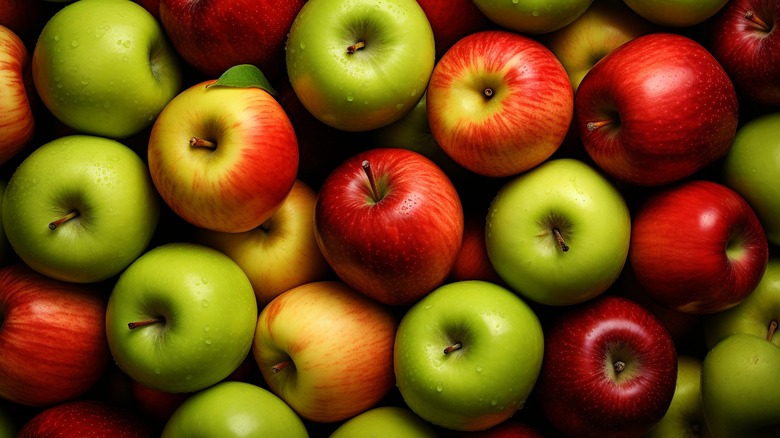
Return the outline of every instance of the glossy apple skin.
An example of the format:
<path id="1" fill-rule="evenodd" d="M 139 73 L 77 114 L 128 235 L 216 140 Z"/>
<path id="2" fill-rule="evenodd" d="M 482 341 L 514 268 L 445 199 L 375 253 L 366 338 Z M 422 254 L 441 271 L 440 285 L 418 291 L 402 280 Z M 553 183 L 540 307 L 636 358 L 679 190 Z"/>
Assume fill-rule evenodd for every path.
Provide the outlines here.
<path id="1" fill-rule="evenodd" d="M 704 418 L 700 386 L 702 362 L 699 356 L 687 355 L 678 355 L 678 364 L 677 379 L 674 396 L 668 410 L 662 419 L 643 437 L 648 438 L 712 438 Z"/>
<path id="2" fill-rule="evenodd" d="M 436 64 L 427 90 L 427 107 L 430 129 L 438 144 L 452 159 L 465 168 L 481 175 L 496 177 L 518 174 L 539 164 L 551 156 L 562 144 L 572 120 L 574 103 L 572 87 L 565 70 L 553 53 L 539 42 L 521 34 L 500 30 L 488 30 L 472 34 L 458 41 Z"/>
<path id="3" fill-rule="evenodd" d="M 457 190 L 444 172 L 429 159 L 416 152 L 399 148 L 375 148 L 354 155 L 333 170 L 319 191 L 315 209 L 315 233 L 320 249 L 337 275 L 346 283 L 371 298 L 388 305 L 404 305 L 412 303 L 441 284 L 451 271 L 461 246 L 464 224 L 463 210 Z M 373 200 L 371 187 L 362 165 L 363 160 L 368 160 L 379 190 L 386 193 L 377 203 Z"/>
<path id="4" fill-rule="evenodd" d="M 633 39 L 624 44 L 597 63 L 581 82 L 575 97 L 576 126 L 585 149 L 594 162 L 610 175 L 627 183 L 644 186 L 655 186 L 672 183 L 697 172 L 726 154 L 736 133 L 738 122 L 738 105 L 736 92 L 730 78 L 711 54 L 698 42 L 679 34 L 656 32 Z"/>
<path id="5" fill-rule="evenodd" d="M 109 364 L 110 356 L 105 336 L 105 326 L 104 317 L 106 306 L 105 294 L 88 286 L 62 282 L 42 275 L 21 264 L 13 264 L 0 269 L 0 308 L 2 312 L 0 328 L 0 397 L 25 406 L 49 406 L 81 396 L 96 384 Z"/>
<path id="6" fill-rule="evenodd" d="M 273 392 L 284 400 L 303 418 L 316 422 L 331 423 L 348 419 L 376 405 L 393 388 L 393 345 L 398 323 L 394 314 L 389 308 L 366 297 L 340 281 L 322 281 L 309 283 L 292 289 L 275 298 L 260 312 L 252 349 L 253 355 L 266 383 Z M 289 361 L 289 365 L 276 372 L 272 371 L 274 366 Z"/>
<path id="7" fill-rule="evenodd" d="M 121 407 L 105 400 L 93 399 L 78 399 L 49 407 L 31 418 L 20 430 L 16 438 L 85 438 L 107 436 L 119 438 L 152 438 L 156 436 L 154 430 L 136 412 L 125 407 Z"/>
<path id="8" fill-rule="evenodd" d="M 148 163 L 152 179 L 163 200 L 178 215 L 194 226 L 224 232 L 242 232 L 256 228 L 266 221 L 281 204 L 295 182 L 299 156 L 294 128 L 283 109 L 269 93 L 259 88 L 209 87 L 216 80 L 207 80 L 188 87 L 168 104 L 154 123 L 150 135 L 148 149 Z M 215 142 L 215 148 L 191 146 L 190 141 L 194 137 Z"/>
<path id="9" fill-rule="evenodd" d="M 780 32 L 776 32 L 780 18 L 780 3 L 772 1 L 750 0 L 732 0 L 712 19 L 709 48 L 729 74 L 740 93 L 754 102 L 770 105 L 780 105 L 780 83 L 777 79 L 780 75 Z M 766 29 L 746 18 L 748 11 L 771 27 Z"/>
<path id="10" fill-rule="evenodd" d="M 490 260 L 485 239 L 486 216 L 483 210 L 467 212 L 464 218 L 464 228 L 462 244 L 454 265 L 448 277 L 448 281 L 481 280 L 501 285 L 505 283 L 498 274 Z"/>
<path id="11" fill-rule="evenodd" d="M 677 356 L 673 340 L 660 322 L 644 307 L 631 300 L 615 296 L 604 296 L 569 309 L 546 328 L 544 361 L 536 389 L 540 406 L 549 424 L 566 437 L 637 437 L 646 432 L 663 417 L 673 398 L 677 375 Z M 614 364 L 621 360 L 626 366 L 619 374 L 614 370 Z"/>
<path id="12" fill-rule="evenodd" d="M 440 436 L 432 425 L 421 418 L 406 406 L 389 405 L 379 406 L 365 411 L 346 421 L 333 431 L 329 438 L 354 438 L 368 436 L 390 436 L 399 437 L 436 438 Z"/>
<path id="13" fill-rule="evenodd" d="M 35 93 L 31 72 L 31 60 L 27 49 L 24 43 L 14 31 L 0 24 L 0 127 L 2 131 L 0 138 L 0 164 L 4 163 L 17 154 L 31 141 L 35 131 L 35 121 L 28 93 Z"/>
<path id="14" fill-rule="evenodd" d="M 270 78 L 276 78 L 283 74 L 284 50 L 288 31 L 297 14 L 306 2 L 302 0 L 232 0 L 216 2 L 201 0 L 160 0 L 159 5 L 160 21 L 176 50 L 186 62 L 193 66 L 209 79 L 217 77 L 230 67 L 240 64 L 252 64 L 257 66 Z"/>
<path id="15" fill-rule="evenodd" d="M 586 11 L 594 0 L 565 0 L 554 2 L 542 0 L 511 1 L 493 0 L 473 0 L 478 8 L 495 23 L 519 33 L 544 34 L 560 29 L 569 24 Z"/>
<path id="16" fill-rule="evenodd" d="M 624 0 L 626 5 L 643 17 L 654 23 L 664 26 L 675 28 L 683 28 L 697 25 L 709 19 L 728 3 L 728 0 Z"/>
<path id="17" fill-rule="evenodd" d="M 640 206 L 634 217 L 629 254 L 629 261 L 640 285 L 655 300 L 665 306 L 685 313 L 704 314 L 715 313 L 735 306 L 753 291 L 761 279 L 768 262 L 768 243 L 760 221 L 752 209 L 740 195 L 722 184 L 705 180 L 691 180 L 670 187 L 654 194 Z"/>
<path id="18" fill-rule="evenodd" d="M 434 37 L 436 53 L 436 57 L 440 58 L 449 48 L 462 38 L 472 33 L 496 27 L 494 23 L 483 14 L 472 0 L 418 0 L 417 2 L 423 10 L 430 23 Z"/>

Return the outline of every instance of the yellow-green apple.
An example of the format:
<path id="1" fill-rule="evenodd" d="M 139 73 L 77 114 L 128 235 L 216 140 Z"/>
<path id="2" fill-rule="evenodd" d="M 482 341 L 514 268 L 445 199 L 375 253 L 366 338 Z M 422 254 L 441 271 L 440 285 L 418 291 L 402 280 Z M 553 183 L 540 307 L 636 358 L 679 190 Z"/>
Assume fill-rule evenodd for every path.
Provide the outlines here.
<path id="1" fill-rule="evenodd" d="M 593 437 L 637 437 L 650 430 L 667 412 L 674 395 L 677 375 L 677 354 L 674 342 L 668 332 L 656 317 L 644 307 L 634 301 L 616 296 L 606 295 L 585 303 L 564 309 L 558 317 L 545 326 L 545 349 L 541 372 L 535 390 L 538 396 L 538 402 L 547 421 L 561 436 L 582 438 Z"/>
<path id="2" fill-rule="evenodd" d="M 291 190 L 281 205 L 268 220 L 255 229 L 239 233 L 228 233 L 202 229 L 195 230 L 195 240 L 220 251 L 232 258 L 246 273 L 251 282 L 260 307 L 264 306 L 279 294 L 300 285 L 315 281 L 324 280 L 330 276 L 331 270 L 319 247 L 314 234 L 314 210 L 317 194 L 310 186 L 300 180 L 296 180 Z"/>
<path id="3" fill-rule="evenodd" d="M 653 193 L 638 207 L 634 215 L 630 246 L 629 261 L 638 282 L 650 297 L 664 306 L 683 312 L 701 314 L 720 312 L 736 305 L 753 291 L 761 279 L 768 262 L 768 243 L 760 221 L 750 206 L 738 193 L 719 183 L 707 180 L 687 180 Z"/>
<path id="4" fill-rule="evenodd" d="M 89 0 L 69 3 L 52 16 L 40 33 L 32 55 L 32 73 L 36 90 L 44 104 L 58 120 L 81 133 L 117 138 L 128 137 L 151 125 L 164 106 L 179 92 L 182 81 L 179 59 L 168 41 L 162 26 L 146 9 L 131 0 Z"/>
<path id="5" fill-rule="evenodd" d="M 105 336 L 105 325 L 104 318 L 106 307 L 105 293 L 91 286 L 64 282 L 47 277 L 32 270 L 24 264 L 19 263 L 0 268 L 0 398 L 22 405 L 39 407 L 57 404 L 83 395 L 97 383 L 109 365 L 110 355 Z"/>
<path id="6" fill-rule="evenodd" d="M 738 123 L 738 105 L 736 92 L 729 76 L 703 45 L 684 35 L 666 32 L 655 32 L 626 42 L 598 62 L 582 80 L 575 97 L 575 112 L 577 131 L 588 154 L 599 167 L 615 178 L 634 185 L 653 186 L 668 184 L 685 178 L 701 170 L 726 154 L 735 136 Z"/>
<path id="7" fill-rule="evenodd" d="M 160 21 L 176 50 L 185 61 L 204 75 L 215 78 L 234 65 L 245 64 L 257 65 L 269 78 L 280 77 L 284 72 L 285 42 L 291 25 L 306 0 L 225 0 L 217 2 L 197 0 L 159 0 Z"/>
<path id="8" fill-rule="evenodd" d="M 776 29 L 780 20 L 780 4 L 775 1 L 753 0 L 731 0 L 711 19 L 709 48 L 727 72 L 742 95 L 755 102 L 776 106 L 780 103 L 780 83 L 777 79 L 780 73 L 780 37 Z"/>
<path id="9" fill-rule="evenodd" d="M 32 268 L 48 276 L 67 281 L 84 283 L 101 281 L 117 275 L 144 251 L 152 240 L 157 227 L 161 202 L 149 175 L 148 167 L 136 153 L 118 141 L 102 137 L 76 134 L 58 138 L 37 148 L 14 170 L 7 184 L 2 203 L 2 220 L 9 243 L 21 259 Z"/>
<path id="10" fill-rule="evenodd" d="M 330 423 L 346 420 L 374 406 L 387 396 L 393 387 L 393 344 L 398 323 L 395 314 L 387 307 L 362 295 L 341 281 L 318 281 L 299 286 L 283 293 L 275 298 L 260 312 L 252 349 L 255 360 L 270 390 L 287 402 L 302 418 L 313 422 Z"/>
<path id="11" fill-rule="evenodd" d="M 341 424 L 330 434 L 329 438 L 357 438 L 370 436 L 379 437 L 392 437 L 403 438 L 407 437 L 424 438 L 436 438 L 440 436 L 432 425 L 421 418 L 407 407 L 402 405 L 383 405 L 365 411 L 349 419 Z"/>
<path id="12" fill-rule="evenodd" d="M 527 36 L 503 30 L 486 30 L 469 35 L 460 40 L 448 50 L 435 66 L 427 91 L 427 109 L 431 132 L 442 149 L 460 165 L 478 174 L 494 177 L 508 176 L 523 172 L 545 161 L 559 148 L 565 137 L 572 120 L 574 103 L 572 87 L 566 72 L 554 54 L 539 42 Z"/>
<path id="13" fill-rule="evenodd" d="M 544 35 L 540 39 L 555 55 L 560 61 L 570 78 L 575 93 L 582 79 L 598 61 L 624 43 L 637 37 L 657 30 L 657 27 L 628 8 L 622 0 L 600 0 L 594 2 L 586 11 L 570 24 L 556 31 Z"/>
<path id="14" fill-rule="evenodd" d="M 486 220 L 486 246 L 489 258 L 499 276 L 513 289 L 528 299 L 541 304 L 560 306 L 584 302 L 601 294 L 618 279 L 627 259 L 631 232 L 631 219 L 628 207 L 622 195 L 609 179 L 585 162 L 570 158 L 560 158 L 548 161 L 533 169 L 510 179 L 500 189 L 491 203 Z"/>
<path id="15" fill-rule="evenodd" d="M 432 29 L 435 43 L 436 57 L 439 58 L 458 40 L 472 33 L 496 27 L 494 23 L 483 14 L 471 0 L 417 0 L 418 4 L 423 9 Z"/>
<path id="16" fill-rule="evenodd" d="M 242 232 L 256 228 L 266 221 L 281 204 L 291 189 L 296 178 L 299 156 L 294 128 L 282 107 L 265 88 L 221 86 L 213 78 L 190 86 L 175 97 L 162 111 L 152 127 L 148 145 L 148 163 L 153 181 L 162 198 L 171 209 L 188 222 L 198 227 L 225 232 Z"/>
<path id="17" fill-rule="evenodd" d="M 7 265 L 16 260 L 16 255 L 11 247 L 4 230 L 4 226 L 0 218 L 0 267 Z M 3 195 L 7 186 L 7 181 L 0 179 L 0 211 L 2 211 L 2 201 Z"/>
<path id="18" fill-rule="evenodd" d="M 625 4 L 627 5 L 638 14 L 650 21 L 663 26 L 681 28 L 691 27 L 702 23 L 709 19 L 713 16 L 727 4 L 729 0 L 624 0 Z"/>
<path id="19" fill-rule="evenodd" d="M 16 155 L 30 143 L 35 132 L 35 122 L 30 93 L 35 93 L 31 72 L 31 62 L 28 50 L 23 40 L 11 29 L 0 24 L 0 128 L 3 132 L 0 136 L 0 164 L 4 164 Z"/>
<path id="20" fill-rule="evenodd" d="M 169 392 L 194 392 L 223 380 L 240 366 L 250 352 L 258 311 L 255 296 L 248 278 L 238 265 L 223 253 L 202 245 L 183 242 L 171 242 L 153 248 L 134 261 L 118 278 L 109 297 L 105 318 L 108 343 L 115 362 L 131 379 L 151 388 Z"/>
<path id="21" fill-rule="evenodd" d="M 751 206 L 761 221 L 770 244 L 780 245 L 780 192 L 777 185 L 770 182 L 780 171 L 780 138 L 777 134 L 780 130 L 780 112 L 773 111 L 749 120 L 739 127 L 734 140 L 722 163 L 722 183 L 739 193 Z"/>
<path id="22" fill-rule="evenodd" d="M 741 333 L 732 335 L 721 341 L 708 351 L 702 362 L 701 379 L 701 392 L 705 421 L 713 437 L 718 438 L 757 437 L 775 437 L 780 427 L 780 409 L 775 401 L 780 385 L 780 348 L 767 340 L 750 334 Z"/>
<path id="23" fill-rule="evenodd" d="M 345 131 L 365 131 L 389 124 L 405 115 L 420 99 L 427 86 L 435 61 L 434 36 L 429 22 L 423 10 L 415 0 L 366 0 L 359 2 L 344 0 L 309 0 L 301 9 L 290 29 L 286 47 L 286 63 L 289 80 L 304 107 L 324 123 Z"/>
<path id="24" fill-rule="evenodd" d="M 709 349 L 713 348 L 717 343 L 731 335 L 741 333 L 751 334 L 768 340 L 776 345 L 780 346 L 780 331 L 777 326 L 780 321 L 780 259 L 772 254 L 759 284 L 737 305 L 726 310 L 705 316 L 703 320 L 705 346 Z"/>
<path id="25" fill-rule="evenodd" d="M 309 434 L 302 420 L 293 409 L 280 398 L 265 388 L 245 382 L 225 381 L 204 389 L 194 394 L 177 408 L 166 423 L 161 433 L 161 438 L 174 438 L 186 436 L 208 436 L 225 438 L 258 436 L 300 438 L 308 438 Z"/>
<path id="26" fill-rule="evenodd" d="M 667 411 L 662 418 L 643 438 L 711 438 L 704 417 L 702 404 L 700 378 L 701 374 L 702 362 L 699 357 L 687 354 L 679 354 L 677 360 L 677 377 L 674 395 Z"/>
<path id="27" fill-rule="evenodd" d="M 594 0 L 559 0 L 555 1 L 541 0 L 510 1 L 496 0 L 474 0 L 475 4 L 486 16 L 499 25 L 513 31 L 525 34 L 545 34 L 562 28 L 574 21 L 590 7 Z"/>
<path id="28" fill-rule="evenodd" d="M 90 398 L 70 400 L 44 409 L 33 416 L 20 429 L 15 438 L 77 438 L 91 436 L 109 436 L 113 438 L 155 438 L 155 431 L 139 414 L 128 407 L 119 405 L 108 400 Z"/>
<path id="29" fill-rule="evenodd" d="M 446 283 L 412 305 L 402 318 L 397 331 L 394 349 L 394 369 L 397 386 L 406 405 L 426 421 L 447 429 L 465 431 L 486 429 L 505 421 L 522 408 L 535 385 L 542 365 L 544 337 L 540 321 L 534 311 L 524 300 L 508 289 L 493 283 L 477 280 Z"/>
<path id="30" fill-rule="evenodd" d="M 453 267 L 461 245 L 464 225 L 463 211 L 458 192 L 445 173 L 429 159 L 418 153 L 402 148 L 373 148 L 352 156 L 334 169 L 320 188 L 315 206 L 315 237 L 324 256 L 337 275 L 346 283 L 371 298 L 388 305 L 406 305 L 412 303 L 444 282 Z"/>

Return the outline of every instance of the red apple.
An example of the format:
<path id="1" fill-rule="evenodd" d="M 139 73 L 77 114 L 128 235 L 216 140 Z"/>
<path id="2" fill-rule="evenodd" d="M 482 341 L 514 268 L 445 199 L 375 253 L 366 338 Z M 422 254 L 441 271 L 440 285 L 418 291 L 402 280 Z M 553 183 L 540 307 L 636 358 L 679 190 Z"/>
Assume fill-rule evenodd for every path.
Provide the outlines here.
<path id="1" fill-rule="evenodd" d="M 132 0 L 134 1 L 142 6 L 151 14 L 157 19 L 160 20 L 160 4 L 161 0 Z"/>
<path id="2" fill-rule="evenodd" d="M 15 438 L 74 438 L 97 437 L 128 438 L 152 438 L 156 436 L 152 427 L 133 410 L 112 404 L 108 401 L 95 399 L 79 399 L 55 405 L 41 411 L 24 424 Z"/>
<path id="3" fill-rule="evenodd" d="M 130 381 L 130 391 L 134 409 L 143 415 L 151 424 L 160 425 L 164 425 L 173 413 L 192 393 L 175 393 L 167 392 L 151 388 L 135 381 Z"/>
<path id="4" fill-rule="evenodd" d="M 677 364 L 674 341 L 659 320 L 644 307 L 633 301 L 621 297 L 607 295 L 568 309 L 546 329 L 544 358 L 536 389 L 539 403 L 548 423 L 563 436 L 581 438 L 640 437 L 661 419 L 671 403 L 676 384 Z"/>
<path id="5" fill-rule="evenodd" d="M 567 135 L 573 116 L 573 89 L 566 71 L 552 52 L 537 41 L 521 34 L 500 30 L 487 30 L 472 34 L 458 41 L 444 55 L 435 66 L 427 89 L 427 109 L 431 132 L 439 145 L 453 160 L 468 170 L 484 176 L 499 177 L 517 174 L 536 166 L 550 157 L 560 146 Z"/>
<path id="6" fill-rule="evenodd" d="M 105 334 L 106 294 L 85 285 L 57 281 L 39 274 L 22 264 L 13 264 L 0 269 L 0 397 L 22 405 L 31 406 L 46 406 L 70 400 L 85 393 L 99 380 L 109 364 L 110 354 Z"/>
<path id="7" fill-rule="evenodd" d="M 777 28 L 780 23 L 780 2 L 761 0 L 730 0 L 711 21 L 710 30 L 711 38 L 710 49 L 728 73 L 739 91 L 749 99 L 762 104 L 780 105 L 780 33 Z"/>
<path id="8" fill-rule="evenodd" d="M 30 141 L 35 133 L 33 112 L 28 94 L 34 90 L 31 72 L 31 59 L 25 44 L 16 33 L 7 27 L 0 25 L 0 131 L 0 164 L 4 164 L 23 149 Z"/>
<path id="9" fill-rule="evenodd" d="M 437 58 L 441 57 L 452 45 L 462 38 L 476 32 L 496 27 L 496 25 L 483 14 L 471 0 L 416 0 L 425 13 L 430 23 L 434 36 Z"/>
<path id="10" fill-rule="evenodd" d="M 629 260 L 637 281 L 654 300 L 667 307 L 683 312 L 701 314 L 718 312 L 734 306 L 743 300 L 758 284 L 768 263 L 768 241 L 759 219 L 748 203 L 733 190 L 719 183 L 703 180 L 690 180 L 652 194 L 639 208 L 634 218 L 629 254 Z"/>
<path id="11" fill-rule="evenodd" d="M 481 280 L 503 285 L 503 281 L 494 268 L 489 258 L 485 241 L 486 211 L 468 211 L 464 218 L 464 229 L 461 247 L 452 270 L 447 281 Z"/>
<path id="12" fill-rule="evenodd" d="M 24 39 L 31 38 L 33 41 L 48 18 L 44 5 L 48 2 L 36 0 L 0 0 L 0 26 L 5 26 Z"/>
<path id="13" fill-rule="evenodd" d="M 698 42 L 679 34 L 658 32 L 638 37 L 620 46 L 597 63 L 582 80 L 575 97 L 575 111 L 577 128 L 586 151 L 598 166 L 615 178 L 635 185 L 652 186 L 667 184 L 689 176 L 712 163 L 727 152 L 736 134 L 738 119 L 737 94 L 729 77 L 712 55 Z"/>
<path id="14" fill-rule="evenodd" d="M 320 249 L 333 270 L 344 282 L 368 296 L 384 304 L 403 305 L 412 303 L 443 283 L 453 267 L 461 245 L 464 223 L 463 209 L 457 191 L 445 173 L 429 159 L 416 152 L 401 148 L 376 148 L 356 154 L 334 169 L 320 188 L 315 207 L 315 232 Z"/>
<path id="15" fill-rule="evenodd" d="M 458 432 L 455 436 L 458 438 L 542 438 L 546 437 L 541 428 L 524 420 L 519 420 L 515 418 L 511 418 L 496 425 L 484 430 L 476 431 L 468 431 Z"/>
<path id="16" fill-rule="evenodd" d="M 204 0 L 160 0 L 159 11 L 160 20 L 174 47 L 184 60 L 208 77 L 216 78 L 229 68 L 239 64 L 252 64 L 257 66 L 270 78 L 279 77 L 285 73 L 285 44 L 290 26 L 306 0 L 225 0 L 217 2 Z"/>

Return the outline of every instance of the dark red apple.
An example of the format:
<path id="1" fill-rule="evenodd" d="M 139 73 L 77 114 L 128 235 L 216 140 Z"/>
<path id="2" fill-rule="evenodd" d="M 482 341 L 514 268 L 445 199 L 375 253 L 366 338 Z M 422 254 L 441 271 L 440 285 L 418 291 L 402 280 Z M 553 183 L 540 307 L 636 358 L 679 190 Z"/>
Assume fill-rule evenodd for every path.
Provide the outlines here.
<path id="1" fill-rule="evenodd" d="M 472 33 L 496 27 L 496 25 L 483 14 L 471 0 L 416 0 L 425 13 L 433 31 L 437 58 L 442 56 L 456 41 Z"/>
<path id="2" fill-rule="evenodd" d="M 152 438 L 156 436 L 155 432 L 151 426 L 133 410 L 115 405 L 103 400 L 81 399 L 55 405 L 41 411 L 24 424 L 19 431 L 16 438 L 101 438 L 105 437 L 118 438 Z"/>
<path id="3" fill-rule="evenodd" d="M 466 212 L 464 219 L 464 229 L 461 247 L 452 270 L 449 276 L 448 281 L 481 280 L 499 284 L 505 284 L 495 270 L 489 258 L 485 241 L 486 210 Z"/>

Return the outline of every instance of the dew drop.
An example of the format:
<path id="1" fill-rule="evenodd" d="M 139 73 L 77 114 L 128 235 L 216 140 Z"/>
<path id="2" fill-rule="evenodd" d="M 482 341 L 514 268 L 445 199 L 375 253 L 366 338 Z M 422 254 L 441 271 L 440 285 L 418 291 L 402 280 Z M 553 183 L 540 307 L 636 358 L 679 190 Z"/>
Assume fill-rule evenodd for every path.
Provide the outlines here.
<path id="1" fill-rule="evenodd" d="M 438 383 L 440 384 L 437 384 L 436 389 L 437 392 L 441 392 L 443 391 L 443 387 L 442 383 Z"/>
<path id="2" fill-rule="evenodd" d="M 476 371 L 477 373 L 481 373 L 482 372 L 482 368 L 481 366 L 477 366 Z"/>
<path id="3" fill-rule="evenodd" d="M 58 42 L 61 39 L 59 35 L 56 35 L 52 38 L 54 38 L 54 40 Z"/>
<path id="4" fill-rule="evenodd" d="M 425 305 L 424 308 L 426 310 L 430 310 L 433 306 L 429 304 L 427 305 Z"/>
<path id="5" fill-rule="evenodd" d="M 204 277 L 202 277 L 201 280 L 203 284 L 208 284 L 208 279 Z"/>
<path id="6" fill-rule="evenodd" d="M 155 368 L 154 372 L 159 375 L 161 372 L 160 368 Z"/>
<path id="7" fill-rule="evenodd" d="M 307 47 L 306 46 L 305 42 L 301 41 L 299 45 L 300 49 L 303 50 Z"/>
<path id="8" fill-rule="evenodd" d="M 71 43 L 71 46 L 74 47 L 74 48 L 79 46 L 79 42 L 77 40 L 73 40 Z"/>
<path id="9" fill-rule="evenodd" d="M 352 102 L 354 99 L 354 97 L 352 93 L 348 93 L 350 94 L 347 94 L 346 98 L 348 102 Z"/>
<path id="10" fill-rule="evenodd" d="M 109 108 L 110 106 L 110 102 L 106 101 L 103 103 L 103 107 L 105 108 Z"/>
<path id="11" fill-rule="evenodd" d="M 205 299 L 203 300 L 202 301 L 202 306 L 204 307 L 208 307 L 210 303 L 209 302 L 209 301 Z"/>
<path id="12" fill-rule="evenodd" d="M 497 398 L 493 398 L 491 401 L 491 405 L 496 406 L 498 402 Z"/>
<path id="13" fill-rule="evenodd" d="M 210 339 L 206 339 L 205 342 L 206 345 L 210 345 L 212 344 L 212 340 L 209 338 Z"/>
<path id="14" fill-rule="evenodd" d="M 190 380 L 192 380 L 193 376 L 189 374 L 188 373 L 185 377 L 185 379 L 189 381 Z"/>

